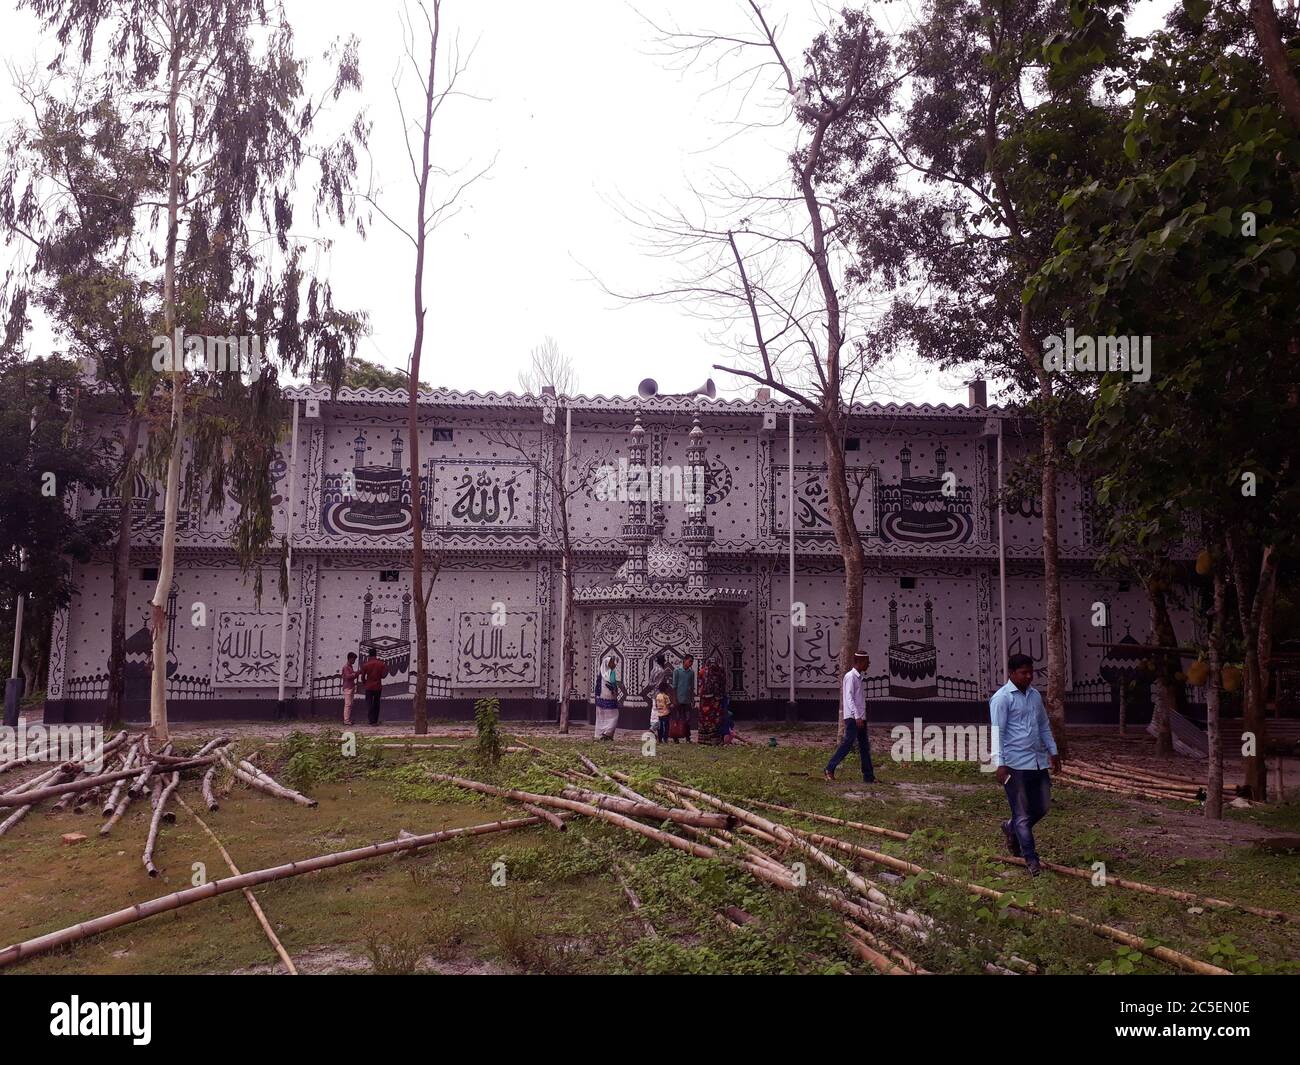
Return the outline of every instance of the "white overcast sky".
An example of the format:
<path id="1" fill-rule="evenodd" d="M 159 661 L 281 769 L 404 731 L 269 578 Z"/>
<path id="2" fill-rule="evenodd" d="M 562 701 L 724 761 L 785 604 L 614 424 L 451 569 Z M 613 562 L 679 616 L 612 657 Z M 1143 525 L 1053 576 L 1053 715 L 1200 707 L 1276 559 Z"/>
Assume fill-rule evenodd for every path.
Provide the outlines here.
<path id="1" fill-rule="evenodd" d="M 725 358 L 710 326 L 677 305 L 626 303 L 607 293 L 594 278 L 620 292 L 646 291 L 665 281 L 667 265 L 647 255 L 642 236 L 623 211 L 643 206 L 690 203 L 690 183 L 700 184 L 714 167 L 729 168 L 761 184 L 781 176 L 793 129 L 761 130 L 732 137 L 738 95 L 708 91 L 716 84 L 706 69 L 674 70 L 657 50 L 649 19 L 691 30 L 734 33 L 748 27 L 741 0 L 648 0 L 635 6 L 619 0 L 444 0 L 443 21 L 473 53 L 460 87 L 483 100 L 452 100 L 436 126 L 435 160 L 447 168 L 492 169 L 463 195 L 463 209 L 432 237 L 426 292 L 428 311 L 423 380 L 458 389 L 513 390 L 531 347 L 551 335 L 574 361 L 582 392 L 631 395 L 642 377 L 655 376 L 664 392 L 689 390 L 713 375 L 724 394 L 749 394 L 709 368 Z M 334 37 L 359 36 L 365 90 L 336 106 L 338 117 L 364 103 L 374 124 L 372 152 L 386 210 L 402 218 L 414 214 L 414 188 L 391 84 L 402 53 L 401 4 L 395 0 L 286 0 L 300 55 L 317 57 Z M 368 310 L 373 328 L 359 354 L 387 366 L 406 367 L 411 343 L 413 249 L 378 218 L 366 240 L 338 231 L 328 260 L 321 263 L 340 306 Z M 964 403 L 964 381 L 928 366 L 903 369 L 877 399 Z M 780 22 L 783 47 L 790 58 L 799 56 L 830 9 L 807 0 L 772 0 L 764 7 Z M 0 56 L 22 68 L 50 52 L 29 12 L 0 11 Z M 882 26 L 897 31 L 913 10 L 907 0 L 872 5 Z M 416 109 L 420 90 L 408 73 L 401 84 L 409 115 Z M 15 115 L 12 92 L 4 93 L 0 120 Z M 295 229 L 311 233 L 310 218 L 300 211 Z"/>

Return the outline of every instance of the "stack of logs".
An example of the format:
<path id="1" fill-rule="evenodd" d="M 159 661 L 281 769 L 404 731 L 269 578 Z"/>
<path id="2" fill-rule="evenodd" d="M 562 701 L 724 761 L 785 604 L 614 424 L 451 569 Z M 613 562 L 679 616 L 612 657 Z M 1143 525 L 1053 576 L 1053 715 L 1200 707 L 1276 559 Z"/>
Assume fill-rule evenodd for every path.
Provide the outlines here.
<path id="1" fill-rule="evenodd" d="M 125 730 L 75 760 L 64 761 L 0 795 L 0 808 L 13 810 L 0 825 L 0 836 L 22 820 L 37 804 L 53 799 L 52 810 L 72 809 L 76 814 L 97 806 L 104 819 L 98 835 L 107 836 L 122 818 L 131 802 L 147 795 L 153 811 L 141 861 L 151 878 L 160 875 L 153 858 L 162 824 L 175 822 L 175 813 L 167 808 L 186 771 L 204 769 L 200 789 L 209 811 L 219 808 L 213 781 L 218 768 L 224 766 L 234 778 L 275 797 L 314 807 L 317 802 L 283 785 L 245 759 L 236 763 L 226 749 L 232 740 L 224 735 L 213 739 L 191 755 L 177 755 L 171 742 L 154 752 L 147 734 L 131 738 Z M 46 753 L 40 750 L 0 765 L 0 774 L 41 761 Z"/>
<path id="2" fill-rule="evenodd" d="M 1124 765 L 1109 768 L 1075 760 L 1071 760 L 1063 765 L 1057 776 L 1059 780 L 1082 787 L 1140 798 L 1182 801 L 1193 803 L 1204 802 L 1207 793 L 1205 785 L 1176 773 Z M 1223 790 L 1224 800 L 1231 800 L 1238 797 L 1235 789 L 1225 786 Z"/>

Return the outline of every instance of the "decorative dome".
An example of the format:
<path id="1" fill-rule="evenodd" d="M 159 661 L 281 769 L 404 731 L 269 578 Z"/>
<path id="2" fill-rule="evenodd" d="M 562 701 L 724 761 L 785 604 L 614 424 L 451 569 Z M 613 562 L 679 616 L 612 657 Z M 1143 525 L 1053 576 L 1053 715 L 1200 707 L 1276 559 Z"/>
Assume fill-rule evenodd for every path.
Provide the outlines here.
<path id="1" fill-rule="evenodd" d="M 688 558 L 675 544 L 670 544 L 657 537 L 647 546 L 646 579 L 647 584 L 685 584 L 688 576 Z M 629 563 L 625 561 L 617 570 L 613 579 L 616 584 L 627 583 Z"/>

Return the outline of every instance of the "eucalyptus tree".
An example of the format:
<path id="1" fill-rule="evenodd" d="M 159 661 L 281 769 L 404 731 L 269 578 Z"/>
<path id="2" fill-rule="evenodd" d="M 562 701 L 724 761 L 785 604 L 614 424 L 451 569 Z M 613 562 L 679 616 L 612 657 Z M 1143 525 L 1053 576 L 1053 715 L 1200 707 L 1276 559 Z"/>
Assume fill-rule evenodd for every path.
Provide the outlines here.
<path id="1" fill-rule="evenodd" d="M 137 227 L 142 201 L 159 193 L 161 185 L 151 146 L 135 142 L 136 128 L 96 78 L 74 74 L 66 78 L 20 77 L 15 87 L 25 113 L 6 138 L 0 184 L 0 234 L 15 253 L 20 267 L 11 274 L 4 301 L 12 307 L 30 303 L 49 317 L 74 358 L 91 361 L 125 422 L 117 437 L 120 448 L 112 483 L 118 502 L 113 554 L 107 697 L 101 720 L 107 725 L 123 719 L 126 656 L 125 638 L 135 479 L 140 466 L 139 450 L 146 418 L 157 377 L 149 374 L 158 298 L 140 257 Z M 25 339 L 25 330 L 12 335 L 8 347 L 15 351 Z"/>
<path id="2" fill-rule="evenodd" d="M 159 190 L 133 204 L 137 237 L 157 302 L 152 318 L 154 353 L 141 392 L 168 398 L 165 414 L 148 409 L 147 461 L 166 481 L 158 583 L 151 602 L 152 672 L 150 717 L 155 735 L 166 737 L 165 606 L 173 578 L 183 467 L 188 461 L 187 490 L 212 510 L 233 503 L 232 543 L 242 570 L 251 569 L 272 541 L 270 494 L 265 473 L 284 419 L 277 371 L 319 373 L 336 387 L 363 324 L 359 316 L 335 309 L 328 284 L 308 276 L 302 265 L 303 243 L 293 232 L 298 173 L 310 159 L 316 162 L 314 218 L 345 222 L 356 161 L 355 146 L 367 133 L 360 119 L 319 151 L 311 148 L 327 103 L 361 84 L 354 41 L 332 51 L 329 83 L 317 99 L 305 89 L 306 63 L 295 54 L 293 33 L 281 5 L 270 0 L 22 0 L 64 49 L 51 66 L 54 75 L 93 76 L 130 126 L 129 143 L 151 146 Z M 237 368 L 186 358 L 185 334 L 195 337 L 266 337 L 272 358 Z M 88 140 L 84 149 L 94 155 L 104 147 Z"/>

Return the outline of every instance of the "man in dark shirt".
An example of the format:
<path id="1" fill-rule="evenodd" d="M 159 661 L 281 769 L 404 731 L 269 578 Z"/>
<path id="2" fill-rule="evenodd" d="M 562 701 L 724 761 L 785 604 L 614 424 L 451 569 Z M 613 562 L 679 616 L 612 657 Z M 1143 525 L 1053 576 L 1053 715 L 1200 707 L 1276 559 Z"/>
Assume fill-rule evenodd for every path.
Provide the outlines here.
<path id="1" fill-rule="evenodd" d="M 361 676 L 364 686 L 370 725 L 375 726 L 380 723 L 380 701 L 382 693 L 383 679 L 386 672 L 385 666 L 372 647 L 369 651 L 369 656 L 361 671 Z"/>
<path id="2" fill-rule="evenodd" d="M 680 666 L 675 669 L 672 676 L 676 704 L 672 716 L 681 718 L 685 741 L 690 744 L 690 715 L 693 707 L 695 692 L 695 676 L 693 670 L 693 656 L 687 653 L 683 658 Z M 678 742 L 675 736 L 673 742 Z"/>

